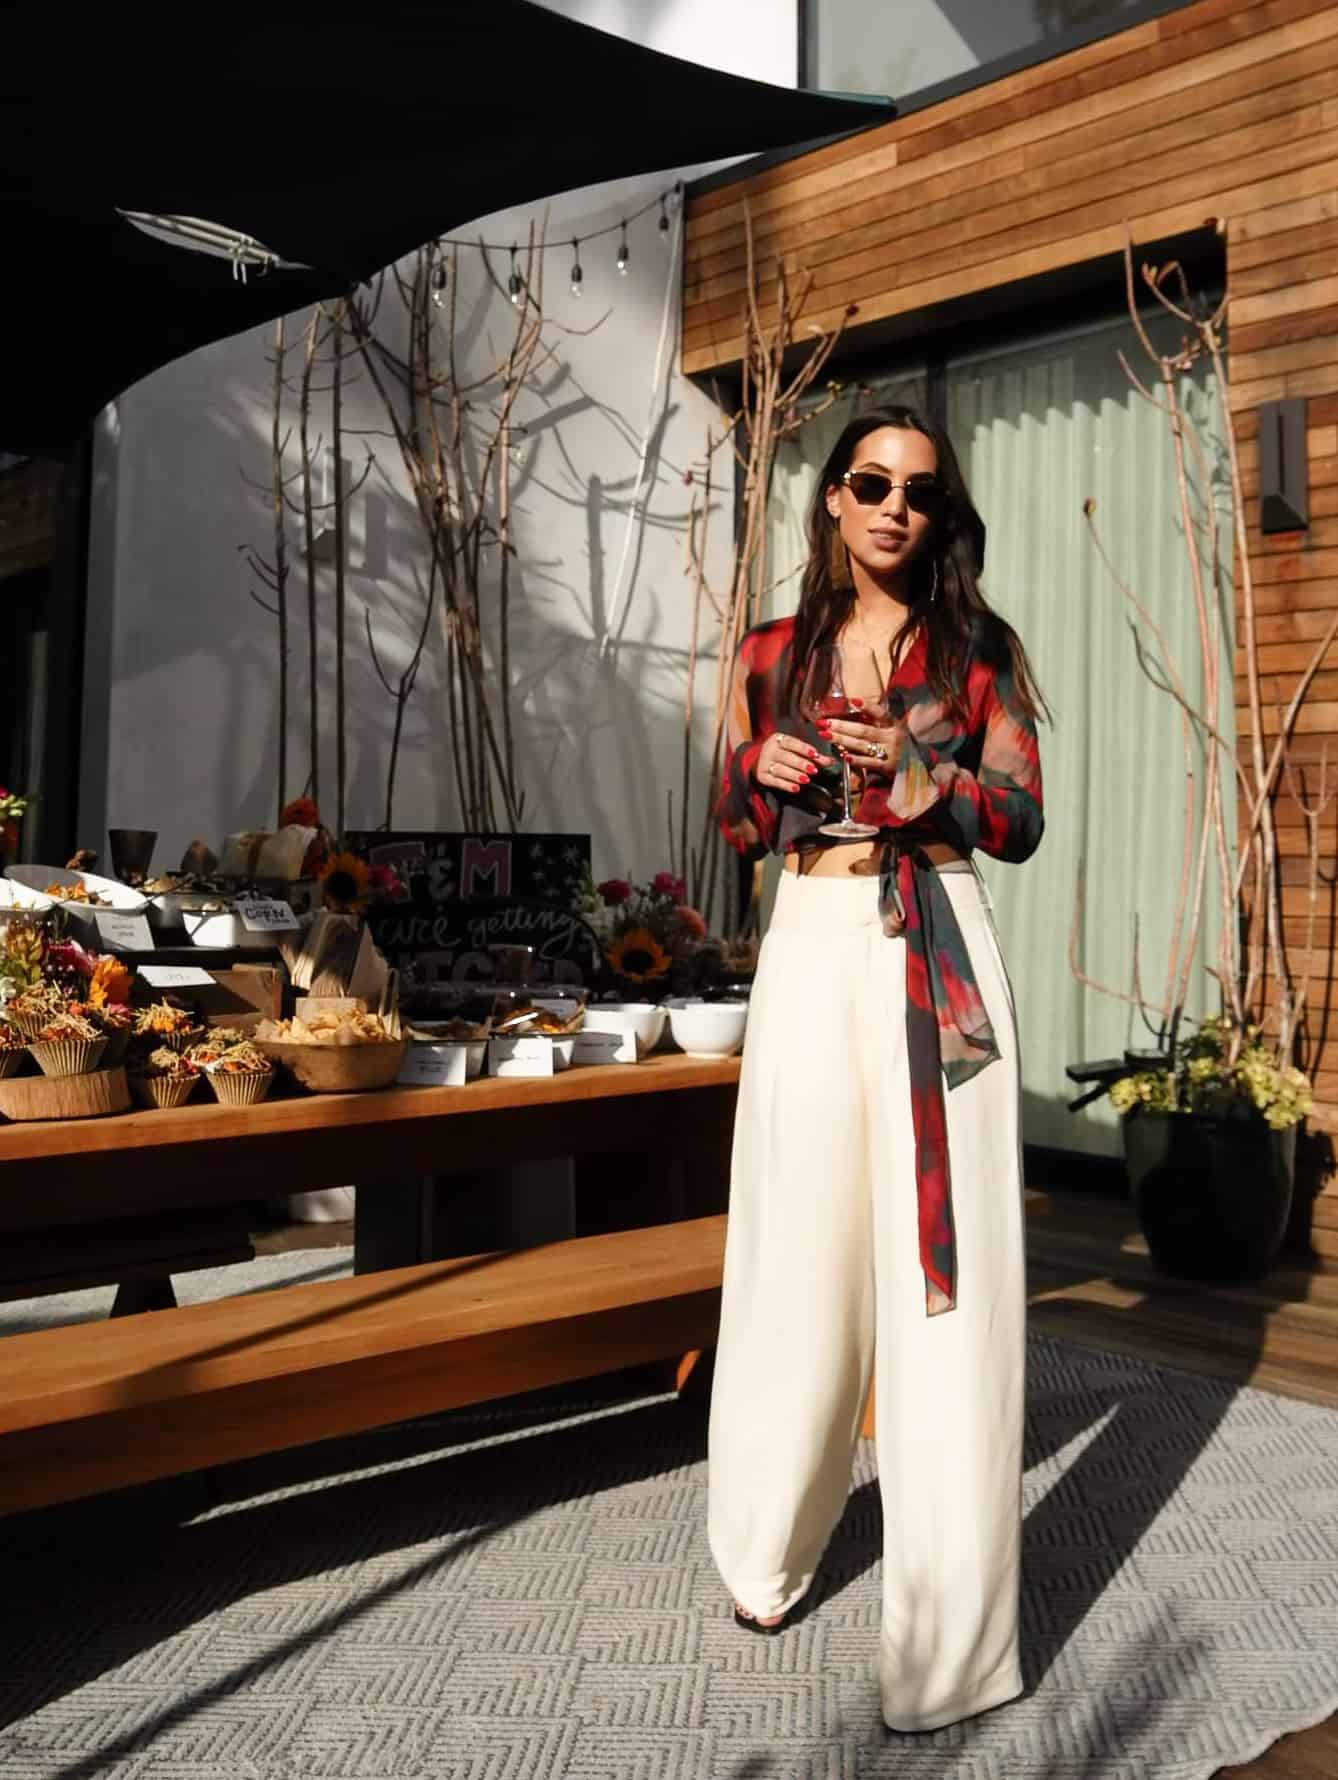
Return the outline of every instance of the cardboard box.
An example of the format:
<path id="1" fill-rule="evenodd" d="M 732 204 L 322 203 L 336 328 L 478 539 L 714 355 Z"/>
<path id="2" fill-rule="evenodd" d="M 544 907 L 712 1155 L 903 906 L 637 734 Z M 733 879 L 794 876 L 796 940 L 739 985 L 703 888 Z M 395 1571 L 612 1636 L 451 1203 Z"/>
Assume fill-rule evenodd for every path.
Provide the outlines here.
<path id="1" fill-rule="evenodd" d="M 201 965 L 210 983 L 170 988 L 153 987 L 141 980 L 136 983 L 134 1005 L 146 1006 L 166 996 L 193 1008 L 206 1024 L 234 1026 L 249 1031 L 263 1019 L 281 1017 L 286 975 L 282 968 L 271 964 L 238 964 L 212 971 Z"/>

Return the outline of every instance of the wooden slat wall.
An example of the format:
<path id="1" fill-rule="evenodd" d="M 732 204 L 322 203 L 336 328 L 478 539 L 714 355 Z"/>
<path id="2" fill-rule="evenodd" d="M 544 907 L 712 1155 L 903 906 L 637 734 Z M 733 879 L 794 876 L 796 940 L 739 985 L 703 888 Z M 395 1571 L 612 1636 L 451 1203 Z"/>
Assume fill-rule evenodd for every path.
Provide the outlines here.
<path id="1" fill-rule="evenodd" d="M 1006 287 L 1122 249 L 1126 223 L 1138 244 L 1214 224 L 1225 237 L 1228 264 L 1231 396 L 1246 483 L 1267 698 L 1289 696 L 1297 671 L 1338 607 L 1338 0 L 1200 0 L 1182 9 L 869 132 L 693 198 L 688 204 L 682 366 L 689 375 L 728 370 L 740 356 L 744 196 L 752 212 L 759 261 L 814 272 L 808 320 L 833 327 L 851 302 L 859 306 L 846 338 L 901 316 L 928 326 L 945 303 Z M 1257 530 L 1257 403 L 1291 394 L 1307 397 L 1311 527 L 1301 536 L 1264 538 Z M 1327 1041 L 1317 1059 L 1318 1125 L 1338 1135 L 1338 889 L 1324 888 L 1317 930 L 1314 1006 L 1328 1017 Z M 1280 808 L 1285 920 L 1297 967 L 1306 933 L 1306 832 L 1285 799 Z M 1316 681 L 1301 719 L 1298 754 L 1316 763 L 1327 741 L 1338 783 L 1338 649 Z M 1328 884 L 1338 882 L 1337 808 L 1324 825 L 1321 847 Z"/>

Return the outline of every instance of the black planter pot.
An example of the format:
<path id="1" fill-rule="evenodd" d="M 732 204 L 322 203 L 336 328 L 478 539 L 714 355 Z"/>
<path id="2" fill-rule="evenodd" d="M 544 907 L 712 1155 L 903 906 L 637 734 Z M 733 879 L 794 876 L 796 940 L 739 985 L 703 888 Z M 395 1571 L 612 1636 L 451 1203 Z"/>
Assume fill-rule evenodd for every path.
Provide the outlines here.
<path id="1" fill-rule="evenodd" d="M 1153 1260 L 1163 1272 L 1187 1279 L 1222 1282 L 1242 1282 L 1261 1278 L 1276 1261 L 1288 1222 L 1294 1179 L 1296 1127 L 1275 1132 L 1258 1116 L 1150 1112 L 1140 1108 L 1123 1118 L 1125 1156 L 1135 1208 Z"/>

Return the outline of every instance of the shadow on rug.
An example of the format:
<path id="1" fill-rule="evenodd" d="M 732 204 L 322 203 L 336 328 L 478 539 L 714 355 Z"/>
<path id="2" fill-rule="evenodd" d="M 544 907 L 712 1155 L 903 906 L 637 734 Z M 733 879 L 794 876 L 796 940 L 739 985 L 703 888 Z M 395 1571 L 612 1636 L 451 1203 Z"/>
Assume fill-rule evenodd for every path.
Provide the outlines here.
<path id="1" fill-rule="evenodd" d="M 705 1408 L 666 1397 L 591 1408 L 578 1395 L 434 1418 L 0 1522 L 8 1628 L 20 1635 L 0 1669 L 0 1763 L 7 1780 L 290 1780 L 337 1776 L 736 1780 L 757 1776 L 981 1780 L 1201 1780 L 1338 1708 L 1338 1413 L 1032 1335 L 1029 1350 L 1022 1625 L 1027 1691 L 1021 1700 L 936 1733 L 903 1737 L 882 1729 L 873 1667 L 879 1614 L 881 1522 L 871 1443 L 861 1445 L 849 1503 L 812 1594 L 784 1636 L 762 1640 L 737 1631 L 705 1543 Z"/>

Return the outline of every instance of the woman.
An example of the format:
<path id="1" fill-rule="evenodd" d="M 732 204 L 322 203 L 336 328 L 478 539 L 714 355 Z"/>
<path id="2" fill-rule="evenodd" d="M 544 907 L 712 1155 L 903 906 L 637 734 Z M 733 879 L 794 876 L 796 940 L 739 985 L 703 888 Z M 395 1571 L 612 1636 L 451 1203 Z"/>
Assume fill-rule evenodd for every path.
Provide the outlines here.
<path id="1" fill-rule="evenodd" d="M 743 1627 L 776 1633 L 805 1594 L 845 1503 L 871 1368 L 885 1532 L 879 1670 L 884 1720 L 897 1731 L 930 1730 L 1006 1702 L 1021 1691 L 1017 1638 L 1025 1310 L 1017 1039 L 1011 993 L 973 849 L 1018 862 L 1035 852 L 1044 826 L 1035 724 L 1042 706 L 1021 642 L 979 593 L 975 562 L 983 531 L 947 437 L 910 408 L 867 411 L 845 428 L 823 469 L 809 518 L 810 553 L 796 615 L 749 631 L 739 650 L 720 818 L 732 845 L 747 856 L 783 852 L 784 868 L 754 987 L 736 1119 L 722 1313 L 709 1428 L 709 1543 Z M 814 650 L 835 642 L 852 664 L 872 651 L 891 721 L 805 720 L 798 712 Z M 856 776 L 855 813 L 873 838 L 832 842 L 818 832 L 831 818 L 830 749 L 842 752 Z"/>

